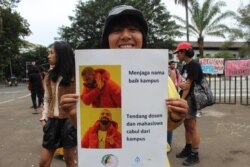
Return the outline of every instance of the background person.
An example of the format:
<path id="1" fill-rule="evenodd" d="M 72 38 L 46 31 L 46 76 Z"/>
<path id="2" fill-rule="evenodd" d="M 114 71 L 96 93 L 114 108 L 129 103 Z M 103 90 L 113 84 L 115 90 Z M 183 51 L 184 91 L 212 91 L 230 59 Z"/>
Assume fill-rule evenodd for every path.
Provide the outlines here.
<path id="1" fill-rule="evenodd" d="M 43 80 L 39 70 L 36 66 L 33 66 L 29 71 L 29 86 L 28 88 L 31 92 L 32 105 L 34 109 L 33 115 L 34 114 L 38 114 L 37 108 L 42 106 L 43 104 L 44 89 L 43 84 Z M 38 98 L 38 102 L 37 104 L 37 100 Z"/>
<path id="2" fill-rule="evenodd" d="M 190 166 L 196 164 L 200 162 L 199 157 L 198 151 L 200 142 L 200 135 L 198 130 L 196 118 L 197 110 L 194 103 L 195 103 L 194 99 L 192 98 L 191 93 L 193 89 L 194 84 L 192 83 L 197 82 L 198 84 L 201 80 L 203 76 L 202 70 L 200 65 L 191 58 L 194 56 L 194 52 L 190 43 L 186 42 L 181 42 L 183 43 L 179 43 L 175 52 L 173 52 L 177 54 L 177 57 L 182 64 L 183 60 L 186 64 L 183 67 L 181 74 L 184 81 L 178 85 L 181 89 L 181 98 L 187 100 L 189 106 L 188 113 L 184 121 L 185 131 L 186 145 L 184 149 L 179 153 L 175 156 L 178 158 L 183 158 L 187 157 L 187 158 L 183 163 L 183 165 L 188 166 Z"/>
<path id="3" fill-rule="evenodd" d="M 169 64 L 168 72 L 169 70 L 169 76 L 175 85 L 177 90 L 178 90 L 177 87 L 178 83 L 180 83 L 181 76 L 180 75 L 179 71 L 176 67 L 176 62 L 172 60 L 173 61 L 169 61 L 168 66 Z M 168 130 L 167 133 L 167 141 L 170 146 L 172 145 L 173 132 L 172 130 Z M 172 149 L 169 149 L 169 153 L 170 151 Z"/>
<path id="4" fill-rule="evenodd" d="M 81 147 L 84 148 L 121 148 L 122 142 L 121 134 L 118 129 L 118 126 L 117 122 L 113 121 L 112 118 L 112 113 L 107 109 L 103 109 L 101 113 L 100 114 L 99 120 L 96 121 L 93 126 L 90 127 L 84 135 L 81 142 Z"/>
<path id="5" fill-rule="evenodd" d="M 176 88 L 181 81 L 181 78 L 179 70 L 176 68 L 176 62 L 172 60 L 173 61 L 169 61 L 169 75 L 171 79 L 176 86 Z"/>
<path id="6" fill-rule="evenodd" d="M 75 110 L 75 106 L 67 109 L 70 110 L 66 113 L 63 108 L 59 107 L 59 100 L 62 95 L 71 93 L 75 93 L 75 63 L 74 54 L 72 48 L 65 42 L 61 41 L 57 41 L 49 46 L 49 53 L 48 58 L 49 62 L 53 67 L 45 77 L 45 88 L 44 111 L 42 112 L 43 116 L 40 120 L 43 126 L 44 124 L 43 131 L 44 131 L 40 162 L 40 167 L 49 167 L 52 161 L 53 156 L 57 148 L 63 147 L 64 153 L 65 162 L 67 167 L 75 167 L 75 153 L 77 142 L 77 134 L 76 130 L 73 126 L 68 118 L 68 114 L 71 110 Z"/>

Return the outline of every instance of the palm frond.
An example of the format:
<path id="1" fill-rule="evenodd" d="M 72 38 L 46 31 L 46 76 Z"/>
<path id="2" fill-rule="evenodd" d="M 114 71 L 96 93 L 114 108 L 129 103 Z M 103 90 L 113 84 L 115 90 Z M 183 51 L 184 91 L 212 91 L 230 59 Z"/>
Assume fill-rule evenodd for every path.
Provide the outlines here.
<path id="1" fill-rule="evenodd" d="M 227 11 L 223 13 L 217 16 L 218 17 L 212 16 L 214 17 L 210 16 L 209 19 L 208 17 L 206 21 L 209 22 L 208 20 L 210 19 L 210 22 L 208 26 L 208 29 L 211 29 L 221 23 L 224 19 L 232 17 L 232 19 L 235 15 L 236 14 L 232 11 Z"/>
<path id="2" fill-rule="evenodd" d="M 225 34 L 228 33 L 232 32 L 231 31 L 231 29 L 227 26 L 223 24 L 221 24 L 211 27 L 209 27 L 205 29 L 205 34 L 209 34 L 208 35 L 212 32 L 216 32 L 214 31 L 218 32 L 217 31 Z"/>

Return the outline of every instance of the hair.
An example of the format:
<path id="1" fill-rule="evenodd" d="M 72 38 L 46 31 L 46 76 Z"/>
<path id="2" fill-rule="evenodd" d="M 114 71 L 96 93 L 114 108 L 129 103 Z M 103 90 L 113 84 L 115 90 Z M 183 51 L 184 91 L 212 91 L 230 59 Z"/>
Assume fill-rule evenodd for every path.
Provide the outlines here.
<path id="1" fill-rule="evenodd" d="M 179 51 L 182 52 L 186 55 L 191 58 L 194 56 L 194 52 L 193 49 L 183 49 Z"/>
<path id="2" fill-rule="evenodd" d="M 82 70 L 81 75 L 82 76 L 86 75 L 87 74 L 94 74 L 95 72 L 93 68 L 89 66 L 87 67 L 86 67 Z"/>
<path id="3" fill-rule="evenodd" d="M 173 61 L 169 61 L 168 65 L 170 65 L 177 62 Z"/>
<path id="4" fill-rule="evenodd" d="M 71 48 L 69 44 L 63 41 L 57 41 L 55 42 L 48 47 L 50 48 L 54 48 L 55 53 L 56 57 L 56 61 L 55 65 L 52 70 L 49 71 L 49 79 L 55 82 L 58 80 L 59 76 L 62 76 L 63 78 L 60 84 L 64 85 L 68 85 L 74 77 L 75 75 L 75 61 L 73 49 Z"/>

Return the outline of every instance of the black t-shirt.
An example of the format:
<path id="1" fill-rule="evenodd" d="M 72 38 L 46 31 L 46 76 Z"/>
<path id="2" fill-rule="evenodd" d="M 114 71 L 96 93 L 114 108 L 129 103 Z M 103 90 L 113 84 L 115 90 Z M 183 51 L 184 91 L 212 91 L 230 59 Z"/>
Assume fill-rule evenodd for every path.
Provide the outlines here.
<path id="1" fill-rule="evenodd" d="M 29 81 L 32 85 L 32 90 L 39 90 L 43 89 L 42 82 L 42 78 L 40 74 L 41 73 L 33 73 L 29 75 Z"/>
<path id="2" fill-rule="evenodd" d="M 202 70 L 200 64 L 193 60 L 187 64 L 184 65 L 182 70 L 181 73 L 182 76 L 185 80 L 189 79 L 196 82 L 200 82 L 203 76 Z"/>

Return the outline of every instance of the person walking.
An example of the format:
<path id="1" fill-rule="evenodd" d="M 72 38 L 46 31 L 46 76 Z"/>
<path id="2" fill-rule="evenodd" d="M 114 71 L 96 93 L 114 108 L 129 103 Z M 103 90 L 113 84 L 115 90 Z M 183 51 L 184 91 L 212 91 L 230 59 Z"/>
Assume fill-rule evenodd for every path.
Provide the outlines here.
<path id="1" fill-rule="evenodd" d="M 199 131 L 197 126 L 197 122 L 196 118 L 197 110 L 194 104 L 195 102 L 191 95 L 192 89 L 193 91 L 194 82 L 195 82 L 199 83 L 201 80 L 203 76 L 202 70 L 200 64 L 193 60 L 192 57 L 194 56 L 194 52 L 192 48 L 192 45 L 188 42 L 182 42 L 178 44 L 177 48 L 174 52 L 174 54 L 177 54 L 177 58 L 181 63 L 184 62 L 186 63 L 181 71 L 183 82 L 177 85 L 181 88 L 180 94 L 182 99 L 186 99 L 188 103 L 189 108 L 188 109 L 188 113 L 184 121 L 185 132 L 186 144 L 184 148 L 181 152 L 176 155 L 177 158 L 183 158 L 187 157 L 187 158 L 183 163 L 183 165 L 188 166 L 194 165 L 200 162 L 199 155 L 200 136 Z"/>
<path id="2" fill-rule="evenodd" d="M 43 84 L 43 80 L 39 70 L 36 66 L 35 66 L 30 69 L 29 80 L 29 89 L 31 92 L 32 106 L 34 109 L 33 115 L 34 114 L 38 114 L 37 108 L 42 106 L 43 102 L 44 89 Z M 37 97 L 38 99 L 38 105 L 37 102 Z"/>
<path id="3" fill-rule="evenodd" d="M 52 161 L 54 153 L 57 148 L 63 147 L 65 162 L 67 167 L 75 167 L 75 153 L 77 142 L 77 134 L 76 130 L 73 126 L 68 118 L 68 112 L 61 108 L 59 104 L 59 100 L 62 95 L 66 94 L 75 93 L 75 64 L 74 53 L 70 45 L 65 42 L 61 41 L 57 41 L 49 46 L 49 54 L 48 56 L 49 64 L 54 67 L 47 73 L 49 74 L 45 76 L 45 89 L 44 106 L 44 110 L 42 113 L 42 117 L 40 120 L 43 127 L 43 132 L 44 132 L 41 152 L 39 166 L 42 167 L 49 167 Z M 67 109 L 68 110 L 75 110 L 75 106 Z"/>

